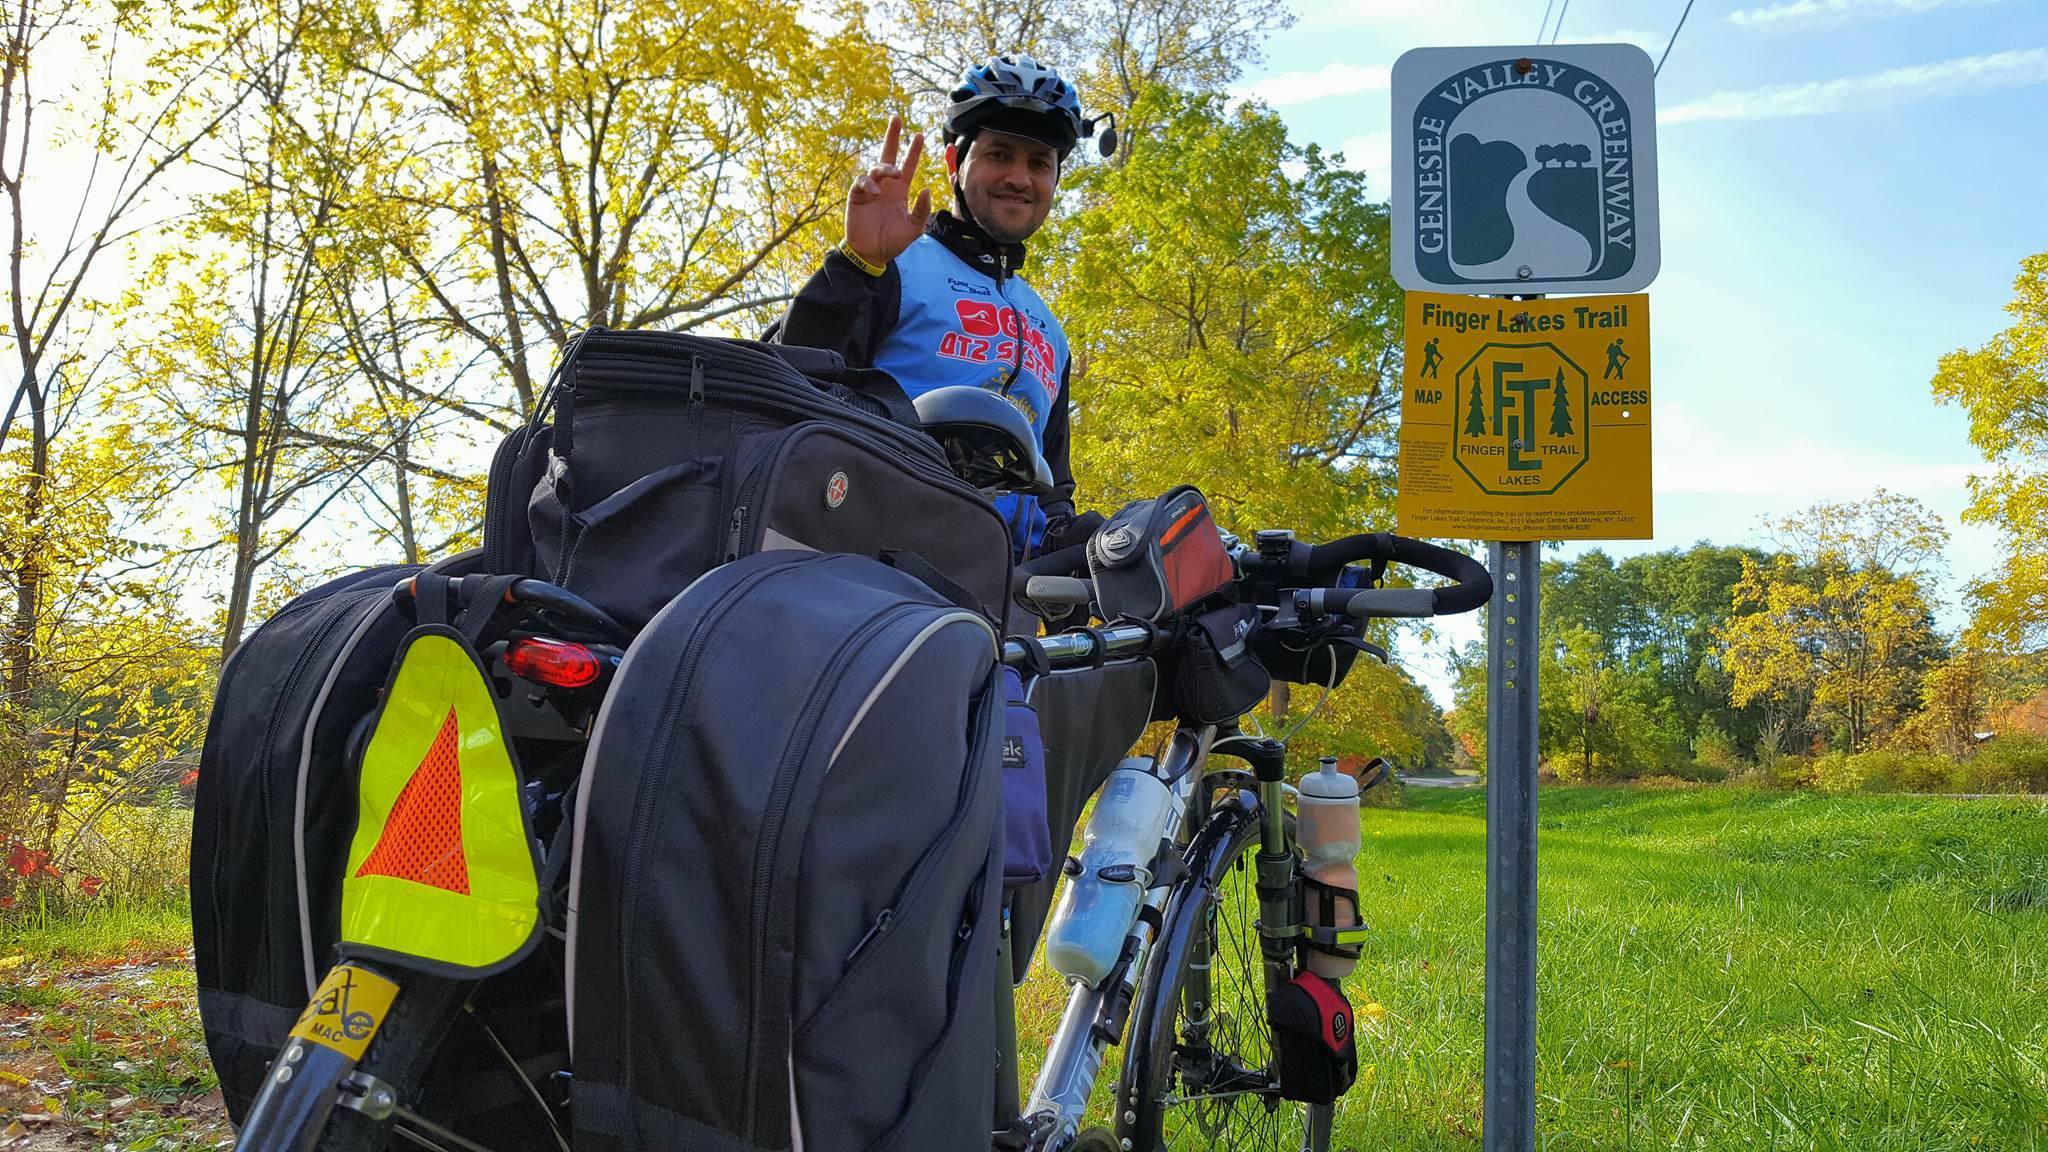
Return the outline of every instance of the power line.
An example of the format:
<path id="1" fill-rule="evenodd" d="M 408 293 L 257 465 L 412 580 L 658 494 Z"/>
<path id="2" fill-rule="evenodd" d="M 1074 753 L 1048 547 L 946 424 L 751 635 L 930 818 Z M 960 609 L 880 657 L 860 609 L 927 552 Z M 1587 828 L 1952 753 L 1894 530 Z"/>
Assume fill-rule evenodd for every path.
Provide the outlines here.
<path id="1" fill-rule="evenodd" d="M 1682 29 L 1693 5 L 1694 0 L 1688 0 L 1680 19 L 1653 71 L 1653 77 L 1661 73 L 1661 69 Z"/>
<path id="2" fill-rule="evenodd" d="M 1543 43 L 1543 37 L 1549 24 L 1550 16 L 1557 0 L 1547 0 L 1546 7 L 1535 43 L 1539 44 Z"/>
<path id="3" fill-rule="evenodd" d="M 1551 43 L 1556 44 L 1561 31 L 1562 25 L 1568 13 L 1571 0 L 1565 0 L 1564 4 L 1559 13 L 1557 23 L 1552 32 Z"/>

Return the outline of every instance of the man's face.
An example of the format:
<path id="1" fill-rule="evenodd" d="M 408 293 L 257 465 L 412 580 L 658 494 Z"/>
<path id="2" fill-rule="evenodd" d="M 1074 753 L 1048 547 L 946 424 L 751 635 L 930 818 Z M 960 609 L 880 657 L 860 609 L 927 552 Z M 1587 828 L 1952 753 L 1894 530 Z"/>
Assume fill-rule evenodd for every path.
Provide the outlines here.
<path id="1" fill-rule="evenodd" d="M 992 238 L 1002 243 L 1020 243 L 1036 232 L 1050 211 L 1059 165 L 1057 152 L 1049 145 L 1028 138 L 985 129 L 976 136 L 962 161 L 958 144 L 947 149 L 948 166 L 960 188 L 971 216 Z"/>

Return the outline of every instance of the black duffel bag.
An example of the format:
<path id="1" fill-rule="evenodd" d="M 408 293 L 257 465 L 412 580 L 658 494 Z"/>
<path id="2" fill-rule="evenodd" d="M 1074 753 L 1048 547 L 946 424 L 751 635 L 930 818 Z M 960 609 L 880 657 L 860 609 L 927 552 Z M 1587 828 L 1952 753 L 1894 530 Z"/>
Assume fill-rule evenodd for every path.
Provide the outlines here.
<path id="1" fill-rule="evenodd" d="M 979 492 L 953 474 L 939 445 L 923 432 L 901 387 L 885 372 L 847 368 L 836 352 L 669 332 L 592 330 L 570 345 L 538 422 L 509 437 L 493 467 L 491 522 L 501 525 L 497 540 L 487 528 L 486 551 L 499 571 L 532 571 L 583 596 L 636 630 L 692 581 L 717 565 L 763 550 L 792 549 L 865 554 L 913 553 L 988 610 L 1001 610 L 1008 589 L 1009 533 L 998 512 Z M 499 503 L 527 490 L 527 540 L 507 540 Z"/>

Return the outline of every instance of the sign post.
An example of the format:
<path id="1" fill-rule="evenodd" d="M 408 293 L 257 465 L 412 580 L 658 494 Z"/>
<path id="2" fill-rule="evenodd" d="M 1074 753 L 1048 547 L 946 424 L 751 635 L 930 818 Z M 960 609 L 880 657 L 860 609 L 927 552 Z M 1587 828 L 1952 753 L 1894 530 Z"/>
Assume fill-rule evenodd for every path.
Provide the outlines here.
<path id="1" fill-rule="evenodd" d="M 1649 322 L 1647 297 L 1635 295 L 1659 270 L 1652 65 L 1646 53 L 1630 45 L 1418 49 L 1404 54 L 1392 70 L 1394 161 L 1392 260 L 1395 280 L 1408 290 L 1397 515 L 1403 534 L 1487 540 L 1494 587 L 1487 625 L 1488 810 L 1483 1145 L 1485 1152 L 1534 1152 L 1535 1126 L 1539 592 L 1542 539 L 1648 539 L 1652 534 Z M 1559 292 L 1611 295 L 1545 300 L 1530 294 Z"/>

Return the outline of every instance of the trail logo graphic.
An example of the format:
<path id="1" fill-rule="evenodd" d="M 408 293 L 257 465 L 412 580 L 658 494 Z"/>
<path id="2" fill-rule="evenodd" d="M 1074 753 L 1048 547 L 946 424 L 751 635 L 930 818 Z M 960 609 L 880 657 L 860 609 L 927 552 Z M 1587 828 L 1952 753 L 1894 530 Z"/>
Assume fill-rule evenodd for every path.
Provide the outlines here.
<path id="1" fill-rule="evenodd" d="M 1496 495 L 1549 495 L 1587 463 L 1591 449 L 1589 410 L 1591 399 L 1588 375 L 1553 343 L 1487 343 L 1458 370 L 1452 450 L 1457 466 L 1484 491 Z"/>
<path id="2" fill-rule="evenodd" d="M 1394 68 L 1395 142 L 1395 277 L 1404 288 L 1490 292 L 1634 291 L 1649 283 L 1657 267 L 1653 112 L 1648 55 L 1628 44 L 1495 49 L 1422 49 L 1405 54 Z"/>

